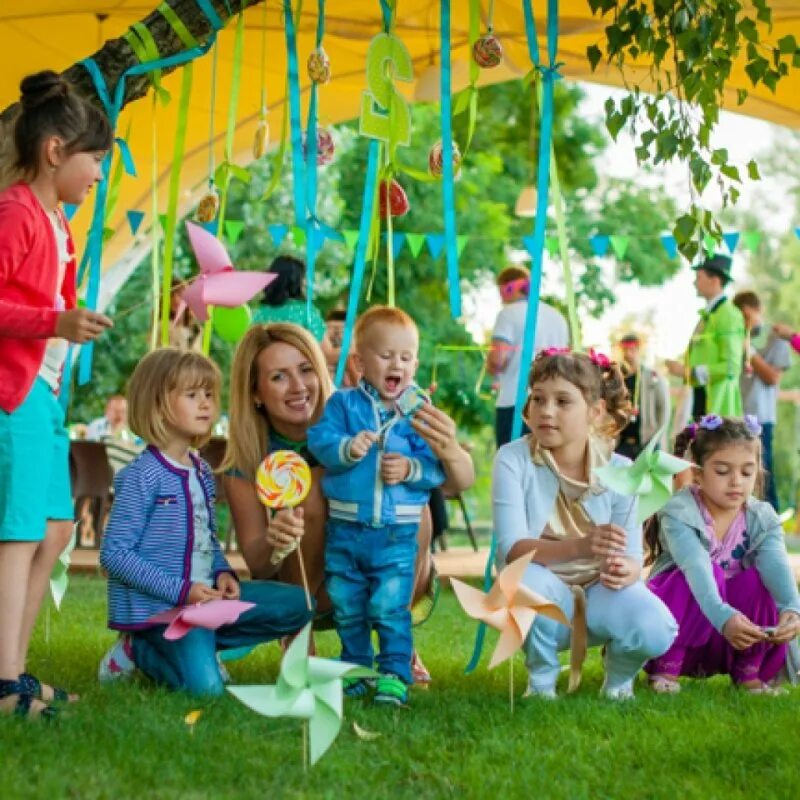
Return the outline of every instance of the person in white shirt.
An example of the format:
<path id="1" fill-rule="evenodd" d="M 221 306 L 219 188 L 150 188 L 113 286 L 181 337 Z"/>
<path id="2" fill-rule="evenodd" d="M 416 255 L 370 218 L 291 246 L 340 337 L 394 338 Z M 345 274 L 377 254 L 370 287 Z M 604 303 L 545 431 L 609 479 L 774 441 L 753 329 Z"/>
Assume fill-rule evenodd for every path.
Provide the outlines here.
<path id="1" fill-rule="evenodd" d="M 104 415 L 90 422 L 86 432 L 86 440 L 99 441 L 116 436 L 123 431 L 128 431 L 128 419 L 127 402 L 124 396 L 118 394 L 112 396 L 107 400 Z"/>
<path id="2" fill-rule="evenodd" d="M 486 362 L 487 371 L 497 378 L 499 388 L 496 403 L 496 444 L 498 448 L 510 441 L 514 417 L 514 411 L 529 294 L 530 274 L 526 267 L 512 266 L 500 271 L 496 281 L 504 305 L 497 317 Z M 545 348 L 569 346 L 569 327 L 563 315 L 553 307 L 540 301 L 532 357 Z M 522 434 L 528 433 L 527 428 L 523 425 Z"/>

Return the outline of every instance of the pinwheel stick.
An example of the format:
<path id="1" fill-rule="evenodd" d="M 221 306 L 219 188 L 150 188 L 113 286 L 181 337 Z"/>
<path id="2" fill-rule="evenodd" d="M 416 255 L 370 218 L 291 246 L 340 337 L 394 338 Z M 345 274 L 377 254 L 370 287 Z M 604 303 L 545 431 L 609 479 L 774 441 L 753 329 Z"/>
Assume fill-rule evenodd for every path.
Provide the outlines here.
<path id="1" fill-rule="evenodd" d="M 510 709 L 510 713 L 514 714 L 514 658 L 512 657 L 509 661 L 509 689 Z"/>

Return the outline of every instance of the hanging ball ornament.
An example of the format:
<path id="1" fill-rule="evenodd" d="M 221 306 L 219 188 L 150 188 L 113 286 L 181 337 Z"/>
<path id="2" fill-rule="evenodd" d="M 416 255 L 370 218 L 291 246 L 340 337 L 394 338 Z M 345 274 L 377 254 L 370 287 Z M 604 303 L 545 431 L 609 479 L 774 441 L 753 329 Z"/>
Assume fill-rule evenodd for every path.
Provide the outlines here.
<path id="1" fill-rule="evenodd" d="M 195 218 L 202 223 L 210 223 L 216 218 L 220 204 L 220 199 L 215 187 L 212 185 L 201 199 L 196 210 Z"/>
<path id="2" fill-rule="evenodd" d="M 474 61 L 482 68 L 493 68 L 498 66 L 502 62 L 503 56 L 503 48 L 498 38 L 490 31 L 485 35 L 477 39 L 474 44 L 472 52 Z"/>
<path id="3" fill-rule="evenodd" d="M 258 160 L 265 154 L 269 143 L 269 124 L 265 116 L 259 120 L 255 133 L 252 152 L 254 159 Z"/>
<path id="4" fill-rule="evenodd" d="M 310 80 L 316 84 L 325 84 L 331 79 L 331 67 L 330 60 L 323 48 L 319 47 L 311 52 L 307 61 L 307 72 Z"/>
<path id="5" fill-rule="evenodd" d="M 443 172 L 444 150 L 441 140 L 438 140 L 430 150 L 428 158 L 428 166 L 430 174 L 436 177 L 442 176 Z M 462 155 L 457 144 L 454 140 L 452 143 L 452 153 L 453 173 L 454 177 L 458 176 L 460 172 L 462 160 Z"/>
<path id="6" fill-rule="evenodd" d="M 382 218 L 386 218 L 390 212 L 392 217 L 400 217 L 405 215 L 410 209 L 410 204 L 405 191 L 400 183 L 393 178 L 390 182 L 384 181 L 380 184 L 379 191 L 379 198 L 380 214 Z"/>
<path id="7" fill-rule="evenodd" d="M 316 134 L 317 145 L 316 154 L 316 162 L 318 166 L 325 166 L 333 162 L 335 153 L 335 145 L 333 137 L 329 129 L 322 127 L 317 129 Z M 306 138 L 304 133 L 303 138 L 303 155 L 305 160 L 307 152 L 306 143 Z"/>

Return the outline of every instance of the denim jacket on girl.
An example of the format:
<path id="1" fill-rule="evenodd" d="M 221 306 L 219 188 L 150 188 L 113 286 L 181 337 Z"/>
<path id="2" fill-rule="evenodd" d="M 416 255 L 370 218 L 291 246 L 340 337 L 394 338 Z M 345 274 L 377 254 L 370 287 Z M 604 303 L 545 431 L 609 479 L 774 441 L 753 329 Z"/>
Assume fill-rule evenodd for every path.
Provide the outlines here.
<path id="1" fill-rule="evenodd" d="M 376 526 L 417 523 L 432 489 L 444 482 L 446 476 L 428 444 L 419 436 L 405 417 L 395 413 L 382 427 L 380 405 L 363 386 L 336 391 L 328 401 L 321 420 L 308 431 L 308 447 L 326 470 L 322 483 L 323 493 L 328 500 L 330 518 Z M 380 474 L 380 458 L 385 453 L 400 453 L 411 461 L 411 471 L 406 481 L 390 486 L 385 485 Z M 381 432 L 378 443 L 372 446 L 362 459 L 354 460 L 349 457 L 349 441 L 362 430 Z"/>
<path id="2" fill-rule="evenodd" d="M 114 481 L 115 498 L 102 543 L 100 564 L 108 573 L 108 627 L 117 630 L 139 630 L 153 626 L 146 621 L 152 616 L 173 607 L 185 604 L 191 585 L 192 556 L 194 541 L 194 527 L 188 471 L 170 464 L 155 447 L 149 446 L 136 460 L 119 472 Z M 214 551 L 213 565 L 214 581 L 223 571 L 236 575 L 225 558 L 216 535 L 214 476 L 209 465 L 193 454 L 192 459 L 205 494 Z"/>
<path id="3" fill-rule="evenodd" d="M 722 601 L 713 574 L 703 515 L 689 487 L 685 487 L 675 494 L 658 513 L 659 538 L 663 551 L 656 560 L 650 573 L 650 578 L 677 567 L 684 573 L 693 595 L 706 617 L 717 630 L 721 631 L 728 619 L 737 613 L 736 609 Z M 748 547 L 741 560 L 743 570 L 755 565 L 764 584 L 775 601 L 779 612 L 790 610 L 800 613 L 800 597 L 786 551 L 783 534 L 777 514 L 769 504 L 750 497 L 746 504 L 746 526 Z"/>

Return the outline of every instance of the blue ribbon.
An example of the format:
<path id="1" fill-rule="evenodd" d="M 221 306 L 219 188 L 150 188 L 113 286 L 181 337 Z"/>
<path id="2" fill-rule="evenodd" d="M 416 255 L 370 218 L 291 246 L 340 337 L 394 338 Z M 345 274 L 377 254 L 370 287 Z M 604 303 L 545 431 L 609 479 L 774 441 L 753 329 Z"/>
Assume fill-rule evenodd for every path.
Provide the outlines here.
<path id="1" fill-rule="evenodd" d="M 93 58 L 87 58 L 80 62 L 90 75 L 109 119 L 112 130 L 116 128 L 118 117 L 124 103 L 126 78 L 184 64 L 205 54 L 210 49 L 216 37 L 214 33 L 205 44 L 167 57 L 134 65 L 123 72 L 117 83 L 112 101 L 105 79 Z M 85 271 L 89 270 L 89 281 L 86 294 L 86 306 L 94 311 L 97 306 L 100 281 L 105 211 L 111 157 L 109 152 L 103 162 L 102 177 L 97 190 L 92 222 L 88 238 L 86 251 L 81 262 L 78 283 L 82 282 Z M 83 385 L 90 380 L 93 358 L 94 342 L 89 342 L 80 349 L 78 384 Z M 197 0 L 198 4 L 207 16 L 215 31 L 223 27 L 222 22 L 207 0 Z M 119 145 L 126 170 L 134 164 L 126 147 Z M 207 4 L 212 13 L 208 14 Z"/>
<path id="2" fill-rule="evenodd" d="M 372 219 L 378 168 L 379 144 L 378 140 L 371 140 L 369 147 L 366 181 L 365 180 L 358 240 L 349 297 L 341 350 L 335 378 L 337 388 L 341 385 L 352 338 L 353 326 L 356 318 L 365 269 L 369 235 Z"/>
<path id="3" fill-rule="evenodd" d="M 457 245 L 455 212 L 452 125 L 450 0 L 441 0 L 441 118 L 443 169 L 442 181 L 443 191 L 445 236 L 450 308 L 452 317 L 457 318 L 461 316 L 461 300 Z"/>
<path id="4" fill-rule="evenodd" d="M 302 144 L 301 109 L 296 33 L 291 4 L 291 0 L 284 0 L 285 28 L 287 51 L 289 86 L 290 117 L 292 152 L 293 186 L 295 221 L 296 225 L 305 229 L 306 223 L 304 190 L 305 184 Z M 307 148 L 311 145 L 307 141 Z M 316 141 L 313 144 L 315 150 Z"/>
<path id="5" fill-rule="evenodd" d="M 133 158 L 126 140 L 120 137 L 115 137 L 114 140 L 118 147 L 122 161 L 124 170 L 127 174 L 133 177 L 138 176 Z"/>
<path id="6" fill-rule="evenodd" d="M 533 260 L 519 371 L 511 438 L 516 440 L 521 435 L 522 425 L 521 413 L 527 392 L 528 366 L 532 360 L 540 297 L 548 202 L 551 145 L 553 124 L 553 97 L 554 83 L 558 76 L 556 58 L 558 42 L 558 0 L 548 0 L 547 39 L 549 67 L 541 68 L 535 22 L 530 0 L 523 0 L 524 17 L 529 54 L 535 68 L 541 72 L 543 85 L 537 176 L 537 204 L 532 245 L 530 249 Z M 485 635 L 485 623 L 480 623 L 472 656 L 465 671 L 472 672 L 479 660 Z M 489 589 L 496 548 L 496 535 L 494 531 L 484 577 L 484 588 Z"/>

